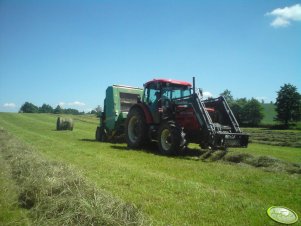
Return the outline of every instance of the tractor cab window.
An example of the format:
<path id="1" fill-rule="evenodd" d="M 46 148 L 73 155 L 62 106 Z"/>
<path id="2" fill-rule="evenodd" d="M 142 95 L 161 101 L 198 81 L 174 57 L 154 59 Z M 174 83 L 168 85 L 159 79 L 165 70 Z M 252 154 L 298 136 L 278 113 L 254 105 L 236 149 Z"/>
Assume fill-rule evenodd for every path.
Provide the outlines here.
<path id="1" fill-rule="evenodd" d="M 149 92 L 149 102 L 150 104 L 156 102 L 158 100 L 158 96 L 160 92 L 159 90 L 154 89 L 150 89 Z"/>
<path id="2" fill-rule="evenodd" d="M 171 86 L 169 86 L 163 87 L 162 91 L 162 95 L 166 97 L 166 98 L 171 100 L 173 99 L 182 98 L 191 95 L 191 91 L 190 87 L 185 86 L 181 86 L 173 85 Z"/>
<path id="3" fill-rule="evenodd" d="M 146 87 L 145 88 L 143 100 L 145 104 L 151 105 L 155 103 L 159 100 L 163 101 L 166 100 L 171 100 L 186 97 L 191 95 L 191 89 L 189 86 L 177 85 L 170 83 L 152 83 L 154 84 L 150 84 Z"/>
<path id="4" fill-rule="evenodd" d="M 149 86 L 145 88 L 144 92 L 143 101 L 144 102 L 150 105 L 151 105 L 157 101 L 158 101 L 158 100 L 160 93 L 160 88 L 154 85 L 149 85 Z"/>

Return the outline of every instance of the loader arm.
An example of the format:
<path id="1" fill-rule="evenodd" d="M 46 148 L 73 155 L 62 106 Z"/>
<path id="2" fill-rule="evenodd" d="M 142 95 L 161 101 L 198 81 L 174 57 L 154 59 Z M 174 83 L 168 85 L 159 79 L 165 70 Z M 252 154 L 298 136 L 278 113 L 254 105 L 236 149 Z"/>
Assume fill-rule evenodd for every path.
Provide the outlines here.
<path id="1" fill-rule="evenodd" d="M 200 133 L 199 142 L 202 148 L 222 149 L 226 149 L 228 147 L 247 147 L 249 135 L 241 132 L 239 125 L 225 98 L 223 97 L 207 100 L 202 100 L 200 93 L 198 91 L 187 97 L 178 102 L 181 103 L 184 99 L 193 109 L 196 119 L 200 126 Z M 207 109 L 214 109 L 217 118 L 213 120 Z"/>

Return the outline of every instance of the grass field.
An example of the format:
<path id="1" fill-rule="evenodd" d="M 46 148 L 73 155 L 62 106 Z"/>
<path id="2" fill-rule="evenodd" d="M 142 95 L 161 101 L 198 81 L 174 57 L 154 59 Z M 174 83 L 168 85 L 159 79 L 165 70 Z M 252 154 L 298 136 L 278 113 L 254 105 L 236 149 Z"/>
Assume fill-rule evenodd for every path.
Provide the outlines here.
<path id="1" fill-rule="evenodd" d="M 267 144 L 270 145 L 292 147 L 297 147 L 301 148 L 301 131 L 299 130 L 272 130 L 264 128 L 244 128 L 244 131 L 250 134 L 250 141 L 253 143 Z"/>
<path id="2" fill-rule="evenodd" d="M 260 126 L 263 127 L 280 126 L 281 128 L 281 124 L 279 122 L 275 121 L 274 120 L 277 114 L 275 110 L 276 108 L 276 106 L 274 104 L 270 103 L 265 103 L 260 105 L 264 108 L 263 109 L 264 116 L 260 123 Z M 301 130 L 301 123 L 299 120 L 299 122 L 291 124 L 290 127 L 291 128 L 298 129 L 296 130 Z"/>
<path id="3" fill-rule="evenodd" d="M 271 125 L 275 124 L 275 123 L 274 119 L 276 115 L 275 106 L 274 104 L 268 103 L 264 103 L 266 104 L 262 104 L 264 116 L 263 121 L 262 119 L 261 124 L 266 125 Z"/>
<path id="4" fill-rule="evenodd" d="M 266 210 L 272 205 L 282 205 L 291 208 L 301 215 L 301 182 L 300 174 L 279 171 L 269 172 L 260 167 L 255 167 L 242 163 L 237 164 L 226 161 L 203 161 L 193 156 L 184 156 L 170 157 L 157 155 L 155 151 L 143 150 L 139 151 L 127 150 L 125 144 L 100 143 L 94 141 L 95 130 L 98 123 L 97 118 L 82 116 L 74 116 L 75 125 L 73 131 L 55 131 L 56 115 L 40 114 L 26 114 L 0 113 L 0 127 L 7 131 L 21 141 L 28 145 L 45 159 L 69 164 L 81 171 L 88 182 L 122 200 L 133 204 L 153 221 L 153 225 L 278 225 L 267 217 Z M 248 149 L 230 149 L 228 155 L 247 152 L 255 156 L 265 155 L 287 162 L 301 164 L 301 148 L 256 143 L 255 139 Z M 9 177 L 6 169 L 1 167 L 2 174 L 0 180 L 5 182 L 5 186 L 15 188 L 11 190 L 14 195 L 2 194 L 0 198 L 1 205 L 0 209 L 12 209 L 9 213 L 1 211 L 0 220 L 6 218 L 6 224 L 11 223 L 12 217 L 6 217 L 10 214 L 20 219 L 27 215 L 27 211 L 17 206 L 13 200 L 16 195 L 17 190 Z M 6 161 L 1 154 L 0 161 Z"/>

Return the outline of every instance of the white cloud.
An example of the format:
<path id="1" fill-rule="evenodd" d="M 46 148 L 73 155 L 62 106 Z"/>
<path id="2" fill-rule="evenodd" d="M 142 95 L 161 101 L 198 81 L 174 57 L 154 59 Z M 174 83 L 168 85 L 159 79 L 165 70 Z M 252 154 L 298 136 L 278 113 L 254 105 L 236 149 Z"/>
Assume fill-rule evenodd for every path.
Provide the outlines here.
<path id="1" fill-rule="evenodd" d="M 86 105 L 85 103 L 78 101 L 74 101 L 72 102 L 67 102 L 69 103 L 64 102 L 60 102 L 59 105 L 62 107 L 66 106 L 67 107 L 81 107 Z"/>
<path id="2" fill-rule="evenodd" d="M 285 27 L 289 25 L 290 25 L 291 21 L 301 21 L 301 5 L 299 4 L 298 4 L 288 7 L 274 9 L 273 11 L 266 13 L 266 15 L 271 16 L 275 16 L 276 18 L 272 21 L 270 25 L 276 28 L 279 27 Z"/>
<path id="3" fill-rule="evenodd" d="M 290 21 L 282 18 L 281 17 L 277 17 L 276 20 L 275 18 L 271 24 L 271 26 L 276 27 L 285 27 L 289 25 L 290 23 Z"/>
<path id="4" fill-rule="evenodd" d="M 213 96 L 209 91 L 204 91 L 203 94 L 204 99 L 206 99 Z"/>
<path id="5" fill-rule="evenodd" d="M 61 107 L 63 107 L 65 104 L 65 102 L 59 102 L 58 106 L 59 105 Z"/>
<path id="6" fill-rule="evenodd" d="M 85 106 L 85 103 L 77 101 L 72 102 L 68 103 L 70 107 L 71 106 Z"/>
<path id="7" fill-rule="evenodd" d="M 14 103 L 4 103 L 3 106 L 5 108 L 16 108 L 16 104 Z"/>

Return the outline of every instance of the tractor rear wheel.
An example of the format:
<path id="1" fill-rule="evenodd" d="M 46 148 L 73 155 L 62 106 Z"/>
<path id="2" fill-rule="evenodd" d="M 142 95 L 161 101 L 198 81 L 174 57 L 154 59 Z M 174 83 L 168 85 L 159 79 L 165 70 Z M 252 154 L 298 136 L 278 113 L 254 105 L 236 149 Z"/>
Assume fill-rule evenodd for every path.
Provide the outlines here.
<path id="1" fill-rule="evenodd" d="M 139 108 L 134 108 L 132 109 L 131 109 L 127 117 L 125 125 L 125 129 L 126 139 L 127 143 L 130 148 L 138 148 L 142 147 L 146 142 L 147 144 L 147 125 L 144 114 Z"/>
<path id="2" fill-rule="evenodd" d="M 158 133 L 158 144 L 161 154 L 168 155 L 173 155 L 178 154 L 181 149 L 185 146 L 185 135 L 180 127 L 173 121 L 169 121 L 164 123 L 160 126 Z"/>

